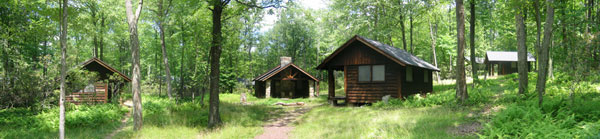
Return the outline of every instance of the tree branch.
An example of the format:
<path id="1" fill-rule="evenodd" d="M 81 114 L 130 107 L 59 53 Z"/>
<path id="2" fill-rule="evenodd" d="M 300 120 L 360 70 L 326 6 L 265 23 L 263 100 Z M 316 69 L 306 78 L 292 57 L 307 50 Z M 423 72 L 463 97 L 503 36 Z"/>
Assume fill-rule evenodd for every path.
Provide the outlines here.
<path id="1" fill-rule="evenodd" d="M 274 4 L 263 6 L 258 5 L 249 3 L 242 2 L 239 0 L 235 0 L 236 2 L 249 7 L 254 8 L 259 8 L 263 9 L 268 8 L 283 8 L 281 7 L 285 8 L 285 6 L 282 6 L 278 4 Z"/>
<path id="2" fill-rule="evenodd" d="M 137 8 L 136 11 L 134 18 L 135 22 L 138 22 L 140 14 L 141 14 L 141 10 L 143 5 L 143 0 L 140 0 Z"/>

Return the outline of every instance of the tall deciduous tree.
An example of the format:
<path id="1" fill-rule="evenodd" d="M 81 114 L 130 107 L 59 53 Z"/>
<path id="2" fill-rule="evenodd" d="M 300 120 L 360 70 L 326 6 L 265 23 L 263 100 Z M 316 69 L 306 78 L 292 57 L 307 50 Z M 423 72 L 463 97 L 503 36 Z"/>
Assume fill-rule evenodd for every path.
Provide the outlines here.
<path id="1" fill-rule="evenodd" d="M 164 23 L 166 20 L 171 6 L 172 0 L 169 0 L 169 4 L 165 9 L 164 5 L 163 0 L 158 0 L 157 5 L 157 9 L 152 11 L 157 15 L 156 23 L 159 28 L 160 40 L 161 47 L 163 59 L 163 63 L 165 68 L 166 75 L 167 89 L 167 94 L 170 100 L 172 98 L 171 74 L 170 70 L 166 48 L 166 45 L 164 31 L 165 33 Z"/>
<path id="2" fill-rule="evenodd" d="M 60 139 L 64 139 L 65 129 L 65 106 L 64 108 L 65 97 L 66 85 L 65 87 L 66 70 L 67 64 L 66 66 L 67 50 L 67 25 L 68 21 L 67 18 L 68 14 L 67 10 L 68 4 L 68 0 L 62 0 L 62 5 L 61 26 L 60 40 L 61 48 L 61 60 L 60 81 L 60 85 L 59 112 L 59 137 Z"/>
<path id="3" fill-rule="evenodd" d="M 552 42 L 553 25 L 554 21 L 554 15 L 553 0 L 547 0 L 546 4 L 547 9 L 546 10 L 547 14 L 546 15 L 546 19 L 544 29 L 544 39 L 542 45 L 540 49 L 539 62 L 538 78 L 537 82 L 536 89 L 538 93 L 539 101 L 538 103 L 540 107 L 541 106 L 543 102 L 543 96 L 545 93 L 545 89 L 547 77 L 548 70 L 549 54 L 549 48 Z"/>
<path id="4" fill-rule="evenodd" d="M 219 112 L 219 83 L 220 61 L 222 42 L 222 25 L 221 21 L 222 19 L 222 15 L 224 8 L 231 0 L 212 0 L 211 3 L 212 7 L 211 12 L 212 10 L 212 33 L 211 31 L 212 39 L 210 51 L 210 76 L 209 74 L 210 82 L 209 115 L 208 126 L 212 128 L 221 124 L 222 123 Z"/>
<path id="5" fill-rule="evenodd" d="M 522 5 L 517 3 L 516 6 L 516 13 L 515 17 L 516 23 L 517 41 L 518 49 L 518 63 L 519 85 L 519 94 L 523 94 L 526 92 L 528 84 L 528 73 L 529 67 L 527 61 L 527 57 L 526 36 L 526 32 L 525 28 L 524 19 L 523 17 L 526 11 L 522 6 Z"/>
<path id="6" fill-rule="evenodd" d="M 139 0 L 136 11 L 133 11 L 132 7 L 131 0 L 125 0 L 126 13 L 129 30 L 130 41 L 132 56 L 132 63 L 133 67 L 132 76 L 132 85 L 133 101 L 134 109 L 133 107 L 134 126 L 133 130 L 140 130 L 142 126 L 143 122 L 142 111 L 141 97 L 140 90 L 141 92 L 140 83 L 140 66 L 139 43 L 137 26 L 138 20 L 140 16 L 143 4 L 143 0 Z"/>
<path id="7" fill-rule="evenodd" d="M 475 86 L 475 84 L 478 80 L 478 76 L 477 73 L 478 69 L 476 61 L 475 50 L 475 35 L 476 19 L 475 4 L 475 0 L 470 0 L 470 50 L 470 55 L 472 70 L 473 86 Z"/>
<path id="8" fill-rule="evenodd" d="M 437 33 L 438 27 L 437 22 L 434 15 L 434 24 L 433 26 L 431 22 L 429 22 L 430 36 L 432 40 L 432 45 L 431 43 L 432 51 L 432 57 L 434 64 L 434 66 L 438 67 L 437 60 L 436 49 Z M 437 82 L 440 83 L 441 81 L 440 77 L 439 72 L 434 72 L 436 75 Z"/>
<path id="9" fill-rule="evenodd" d="M 222 16 L 224 11 L 226 7 L 232 0 L 213 0 L 209 1 L 212 8 L 208 8 L 212 11 L 212 29 L 211 34 L 212 38 L 210 52 L 210 74 L 209 76 L 210 80 L 209 87 L 210 85 L 209 111 L 208 126 L 212 128 L 216 127 L 222 123 L 219 112 L 219 86 L 220 78 L 219 80 L 220 70 L 220 60 L 223 42 L 222 31 Z M 252 3 L 245 3 L 238 0 L 234 0 L 238 3 L 245 6 L 253 8 L 266 8 L 279 7 L 279 3 L 281 3 L 281 0 L 277 0 L 263 1 L 263 2 L 271 5 L 264 6 L 256 5 Z"/>
<path id="10" fill-rule="evenodd" d="M 456 96 L 460 103 L 463 104 L 465 103 L 466 99 L 468 99 L 468 95 L 466 81 L 464 60 L 465 38 L 465 30 L 464 9 L 463 0 L 456 0 L 456 9 L 457 31 L 457 53 L 456 78 L 457 76 L 456 83 L 457 87 L 456 92 Z"/>
<path id="11" fill-rule="evenodd" d="M 535 19 L 536 21 L 536 29 L 537 33 L 535 47 L 535 53 L 538 59 L 536 66 L 536 69 L 540 69 L 539 68 L 540 61 L 539 61 L 541 50 L 540 46 L 541 38 L 541 24 L 539 4 L 539 0 L 534 0 Z"/>

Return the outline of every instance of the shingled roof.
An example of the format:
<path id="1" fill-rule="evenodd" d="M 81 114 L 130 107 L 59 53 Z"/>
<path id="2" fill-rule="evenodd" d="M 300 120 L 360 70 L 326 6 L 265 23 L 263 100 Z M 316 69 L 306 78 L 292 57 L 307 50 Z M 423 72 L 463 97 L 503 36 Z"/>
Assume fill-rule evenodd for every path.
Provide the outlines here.
<path id="1" fill-rule="evenodd" d="M 282 67 L 279 65 L 276 67 L 263 74 L 259 76 L 252 80 L 257 81 L 265 81 L 275 75 L 279 73 L 285 69 L 289 67 L 291 67 L 295 68 L 315 81 L 319 81 L 318 79 L 306 72 L 294 64 L 292 63 L 290 63 Z"/>
<path id="2" fill-rule="evenodd" d="M 370 39 L 357 35 L 356 34 L 353 38 L 346 42 L 343 46 L 339 48 L 331 55 L 325 59 L 323 63 L 316 68 L 318 69 L 322 69 L 325 63 L 326 63 L 345 48 L 346 46 L 355 41 L 359 41 L 359 42 L 363 43 L 371 48 L 401 65 L 406 66 L 404 65 L 409 65 L 422 68 L 429 69 L 435 71 L 441 71 L 437 67 L 399 48 L 394 47 L 374 40 Z"/>
<path id="3" fill-rule="evenodd" d="M 487 55 L 486 57 L 487 61 L 508 62 L 514 62 L 518 61 L 518 52 L 510 51 L 487 51 Z M 527 61 L 532 62 L 530 61 L 535 61 L 535 57 L 530 53 L 527 53 Z"/>
<path id="4" fill-rule="evenodd" d="M 99 65 L 109 71 L 113 73 L 116 73 L 124 79 L 125 81 L 130 82 L 131 82 L 131 79 L 124 74 L 115 69 L 107 64 L 103 61 L 99 59 L 94 57 L 89 60 L 86 61 L 80 64 L 79 65 L 84 68 L 90 65 L 90 64 L 95 63 Z"/>

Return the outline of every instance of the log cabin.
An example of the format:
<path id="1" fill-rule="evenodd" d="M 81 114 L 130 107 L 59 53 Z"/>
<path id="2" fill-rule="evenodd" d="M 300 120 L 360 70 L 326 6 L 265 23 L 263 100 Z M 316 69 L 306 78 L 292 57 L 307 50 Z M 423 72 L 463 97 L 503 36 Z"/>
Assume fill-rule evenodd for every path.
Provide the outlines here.
<path id="1" fill-rule="evenodd" d="M 131 82 L 131 79 L 122 73 L 107 64 L 103 61 L 97 58 L 93 58 L 82 63 L 78 66 L 85 70 L 98 73 L 98 79 L 95 83 L 87 85 L 86 87 L 81 90 L 72 93 L 66 96 L 65 98 L 67 102 L 77 104 L 87 104 L 106 103 L 110 101 L 113 96 L 117 95 L 119 89 L 123 87 L 125 83 Z M 116 73 L 118 75 L 118 79 L 111 79 L 109 78 Z"/>
<path id="2" fill-rule="evenodd" d="M 389 95 L 396 98 L 400 98 L 419 93 L 423 93 L 432 92 L 432 72 L 436 72 L 440 71 L 437 67 L 403 50 L 380 42 L 356 35 L 339 47 L 320 64 L 317 68 L 319 70 L 327 70 L 328 74 L 328 98 L 330 103 L 335 104 L 339 100 L 344 100 L 348 103 L 372 103 L 382 100 L 382 97 Z M 335 82 L 334 71 L 343 71 L 344 80 L 345 96 L 335 97 Z"/>
<path id="3" fill-rule="evenodd" d="M 255 87 L 255 96 L 259 98 L 300 98 L 313 97 L 319 95 L 314 93 L 318 91 L 318 84 L 319 80 L 291 62 L 292 61 L 291 57 L 280 57 L 280 64 L 274 68 L 263 74 L 253 79 Z"/>
<path id="4" fill-rule="evenodd" d="M 494 74 L 494 70 L 496 70 L 498 76 L 499 75 L 504 75 L 518 72 L 518 52 L 510 51 L 487 51 L 486 54 L 485 61 L 486 69 L 488 73 L 490 76 Z M 531 71 L 531 62 L 535 62 L 535 58 L 532 54 L 528 53 L 527 55 L 528 71 Z M 497 65 L 499 66 L 494 66 Z"/>

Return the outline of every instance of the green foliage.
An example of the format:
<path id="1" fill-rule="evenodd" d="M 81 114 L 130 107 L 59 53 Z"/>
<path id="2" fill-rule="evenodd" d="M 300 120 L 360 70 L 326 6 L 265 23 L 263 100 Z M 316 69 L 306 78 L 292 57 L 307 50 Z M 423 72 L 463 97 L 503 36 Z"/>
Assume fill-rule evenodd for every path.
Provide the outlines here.
<path id="1" fill-rule="evenodd" d="M 584 81 L 578 84 L 577 88 L 574 93 L 571 86 L 572 76 L 565 76 L 564 73 L 557 73 L 556 77 L 548 81 L 547 93 L 544 96 L 544 102 L 542 106 L 538 107 L 537 97 L 521 97 L 516 94 L 516 90 L 507 90 L 504 94 L 504 98 L 500 101 L 506 105 L 506 108 L 495 115 L 489 123 L 485 124 L 485 128 L 479 136 L 483 138 L 572 138 L 592 138 L 597 137 L 600 132 L 598 123 L 600 122 L 600 110 L 596 108 L 600 105 L 600 91 L 598 88 L 599 84 L 593 84 L 588 81 Z M 530 80 L 536 78 L 531 76 Z M 569 96 L 573 93 L 573 97 Z M 530 90 L 532 89 L 530 84 Z"/>
<path id="2" fill-rule="evenodd" d="M 4 125 L 0 129 L 0 138 L 51 138 L 56 136 L 58 131 L 59 113 L 58 108 L 49 109 L 39 112 L 35 112 L 25 108 L 14 108 L 8 109 L 0 110 L 0 125 Z M 96 130 L 96 128 L 105 128 L 114 129 L 113 125 L 119 121 L 127 111 L 126 109 L 115 104 L 104 104 L 100 105 L 84 105 L 67 107 L 65 121 L 66 129 L 83 129 Z"/>

